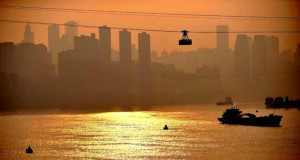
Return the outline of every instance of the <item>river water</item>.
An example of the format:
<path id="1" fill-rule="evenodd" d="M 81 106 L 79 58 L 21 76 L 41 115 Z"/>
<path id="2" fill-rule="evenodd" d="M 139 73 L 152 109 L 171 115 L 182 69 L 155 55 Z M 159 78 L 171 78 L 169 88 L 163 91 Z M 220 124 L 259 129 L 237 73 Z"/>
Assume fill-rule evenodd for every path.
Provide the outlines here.
<path id="1" fill-rule="evenodd" d="M 12 115 L 0 116 L 0 159 L 93 159 L 202 159 L 274 159 L 300 159 L 300 111 L 293 109 L 288 110 L 282 109 L 276 110 L 276 114 L 284 115 L 281 123 L 281 127 L 263 127 L 219 124 L 216 117 L 220 117 L 226 107 L 194 106 L 192 110 L 187 110 L 188 106 L 179 106 L 185 109 L 174 112 L 160 111 L 113 112 L 109 112 L 92 114 L 72 114 L 38 115 Z M 267 115 L 274 112 L 271 110 L 267 110 L 262 107 L 240 107 L 245 112 L 254 113 L 258 115 Z M 34 152 L 33 154 L 26 154 L 24 150 L 30 145 Z M 169 126 L 169 130 L 162 130 L 165 124 Z M 255 112 L 258 108 L 259 112 Z"/>

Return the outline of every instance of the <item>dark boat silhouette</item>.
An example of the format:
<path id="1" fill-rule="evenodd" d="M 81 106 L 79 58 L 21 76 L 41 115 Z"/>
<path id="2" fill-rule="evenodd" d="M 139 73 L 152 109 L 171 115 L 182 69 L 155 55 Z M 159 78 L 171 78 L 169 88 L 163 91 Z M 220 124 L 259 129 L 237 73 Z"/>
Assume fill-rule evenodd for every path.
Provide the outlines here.
<path id="1" fill-rule="evenodd" d="M 220 105 L 233 105 L 233 101 L 232 101 L 231 97 L 225 97 L 225 101 L 223 102 L 218 102 L 215 104 Z"/>
<path id="2" fill-rule="evenodd" d="M 33 152 L 33 151 L 29 145 L 27 149 L 26 150 L 27 155 L 28 154 L 32 154 Z"/>
<path id="3" fill-rule="evenodd" d="M 168 126 L 166 124 L 164 128 L 162 129 L 167 130 L 168 130 Z"/>
<path id="4" fill-rule="evenodd" d="M 295 107 L 299 108 L 300 106 L 300 99 L 296 100 L 289 100 L 289 98 L 287 95 L 284 102 L 284 98 L 282 97 L 275 97 L 275 99 L 272 97 L 267 97 L 265 98 L 265 102 L 266 108 L 297 108 Z"/>
<path id="5" fill-rule="evenodd" d="M 256 117 L 256 115 L 249 113 L 242 113 L 237 107 L 233 107 L 231 108 L 226 110 L 223 114 L 221 118 L 218 118 L 218 120 L 224 124 L 237 124 L 244 125 L 263 126 L 279 126 L 282 116 L 280 115 L 276 115 L 272 114 L 268 115 L 270 116 Z"/>

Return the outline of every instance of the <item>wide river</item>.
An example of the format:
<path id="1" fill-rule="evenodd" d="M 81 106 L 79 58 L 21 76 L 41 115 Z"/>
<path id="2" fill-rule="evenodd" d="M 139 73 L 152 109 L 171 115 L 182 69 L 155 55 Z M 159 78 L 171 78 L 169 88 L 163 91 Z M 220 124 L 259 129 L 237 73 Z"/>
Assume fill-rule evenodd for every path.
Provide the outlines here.
<path id="1" fill-rule="evenodd" d="M 226 107 L 208 106 L 192 106 L 193 110 L 188 110 L 189 106 L 178 106 L 183 110 L 176 110 L 176 112 L 158 111 L 114 112 L 108 112 L 92 114 L 72 114 L 38 115 L 12 115 L 0 116 L 0 159 L 15 159 L 19 160 L 28 159 L 35 159 L 39 160 L 52 159 L 202 159 L 252 159 L 254 160 L 261 159 L 265 160 L 270 159 L 300 159 L 300 111 L 293 109 L 279 109 L 274 112 L 284 116 L 281 122 L 281 127 L 264 127 L 233 125 L 224 125 L 219 123 L 217 119 L 223 112 Z M 243 112 L 249 112 L 258 115 L 267 115 L 275 111 L 271 110 L 267 110 L 262 107 L 240 107 Z M 35 153 L 26 155 L 25 151 L 29 144 Z M 165 124 L 169 126 L 169 130 L 162 130 Z"/>

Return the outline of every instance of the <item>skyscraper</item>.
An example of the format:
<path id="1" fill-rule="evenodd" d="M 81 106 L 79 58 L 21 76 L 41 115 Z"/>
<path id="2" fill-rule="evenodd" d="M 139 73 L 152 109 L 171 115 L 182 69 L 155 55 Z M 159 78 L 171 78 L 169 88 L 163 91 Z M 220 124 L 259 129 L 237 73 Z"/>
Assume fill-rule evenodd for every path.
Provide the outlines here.
<path id="1" fill-rule="evenodd" d="M 293 63 L 297 65 L 300 65 L 300 44 L 297 44 L 297 48 L 293 58 Z"/>
<path id="2" fill-rule="evenodd" d="M 69 21 L 65 23 L 65 35 L 67 35 L 73 38 L 73 37 L 78 35 L 78 26 L 77 28 L 78 23 L 74 21 Z"/>
<path id="3" fill-rule="evenodd" d="M 143 32 L 138 34 L 138 60 L 139 80 L 139 95 L 143 102 L 149 102 L 151 101 L 152 93 L 152 83 L 151 64 L 150 45 L 150 35 L 145 32 Z"/>
<path id="4" fill-rule="evenodd" d="M 150 35 L 145 32 L 143 32 L 138 34 L 138 62 L 140 67 L 150 67 L 151 60 L 150 51 Z"/>
<path id="5" fill-rule="evenodd" d="M 132 59 L 131 58 L 131 33 L 124 29 L 123 31 L 119 31 L 119 42 L 120 58 L 120 63 L 122 68 L 126 68 L 130 66 L 131 64 Z"/>
<path id="6" fill-rule="evenodd" d="M 222 52 L 223 51 L 227 51 L 229 48 L 229 37 L 228 30 L 229 30 L 227 25 L 220 25 L 216 27 L 217 33 L 218 31 L 217 36 L 217 49 Z M 219 33 L 220 32 L 222 33 Z"/>
<path id="7" fill-rule="evenodd" d="M 102 61 L 107 63 L 111 62 L 111 29 L 105 25 L 103 27 L 99 27 L 99 37 L 100 45 L 102 50 L 101 57 Z"/>
<path id="8" fill-rule="evenodd" d="M 270 69 L 278 67 L 279 50 L 279 38 L 274 36 L 269 36 L 271 37 L 266 37 L 266 44 L 267 60 L 267 68 Z"/>
<path id="9" fill-rule="evenodd" d="M 58 54 L 60 51 L 60 39 L 59 26 L 55 25 L 50 25 L 52 26 L 48 26 L 48 49 L 52 54 L 52 62 L 55 66 L 55 72 L 57 76 L 58 74 Z"/>
<path id="10" fill-rule="evenodd" d="M 62 35 L 61 42 L 61 50 L 66 50 L 75 48 L 74 47 L 74 37 L 78 35 L 78 29 L 77 24 L 78 26 L 77 22 L 71 21 L 69 21 L 65 23 L 65 33 L 66 34 Z"/>
<path id="11" fill-rule="evenodd" d="M 59 26 L 55 25 L 52 25 L 48 26 L 48 47 L 49 51 L 53 53 L 55 52 L 55 53 L 59 52 L 59 46 L 60 42 L 59 44 L 60 39 Z"/>
<path id="12" fill-rule="evenodd" d="M 267 53 L 265 39 L 267 38 L 263 35 L 255 35 L 254 38 L 252 48 L 252 64 L 251 62 L 252 73 L 264 73 L 266 72 L 267 64 Z"/>
<path id="13" fill-rule="evenodd" d="M 31 31 L 31 27 L 28 23 L 25 27 L 24 36 L 24 41 L 23 39 L 22 43 L 34 43 L 34 33 Z"/>
<path id="14" fill-rule="evenodd" d="M 237 74 L 245 74 L 249 73 L 250 69 L 250 46 L 251 38 L 244 34 L 241 34 L 237 35 L 235 46 L 234 55 L 234 67 Z"/>

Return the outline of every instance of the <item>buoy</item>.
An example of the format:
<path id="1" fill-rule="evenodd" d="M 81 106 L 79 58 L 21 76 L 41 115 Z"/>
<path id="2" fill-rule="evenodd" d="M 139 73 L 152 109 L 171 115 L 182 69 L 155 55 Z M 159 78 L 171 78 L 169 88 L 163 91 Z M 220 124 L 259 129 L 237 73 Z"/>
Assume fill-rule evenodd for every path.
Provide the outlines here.
<path id="1" fill-rule="evenodd" d="M 168 128 L 166 124 L 164 128 L 162 129 L 167 130 L 168 130 Z"/>
<path id="2" fill-rule="evenodd" d="M 33 152 L 33 151 L 29 145 L 27 149 L 26 150 L 27 155 L 28 154 L 32 154 Z"/>

